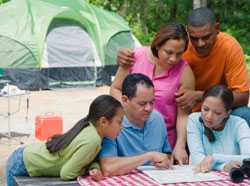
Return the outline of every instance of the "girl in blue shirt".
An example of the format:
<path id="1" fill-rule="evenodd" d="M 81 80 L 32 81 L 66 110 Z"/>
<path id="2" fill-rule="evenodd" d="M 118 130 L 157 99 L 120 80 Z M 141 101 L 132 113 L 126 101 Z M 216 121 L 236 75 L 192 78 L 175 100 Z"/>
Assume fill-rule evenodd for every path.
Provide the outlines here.
<path id="1" fill-rule="evenodd" d="M 245 120 L 239 117 L 231 115 L 230 114 L 233 102 L 233 92 L 223 85 L 216 85 L 205 91 L 203 97 L 201 112 L 197 113 L 192 113 L 189 117 L 187 127 L 187 138 L 192 164 L 196 165 L 195 171 L 200 172 L 206 172 L 212 169 L 229 171 L 233 167 L 239 167 L 242 159 L 250 157 L 250 130 Z"/>

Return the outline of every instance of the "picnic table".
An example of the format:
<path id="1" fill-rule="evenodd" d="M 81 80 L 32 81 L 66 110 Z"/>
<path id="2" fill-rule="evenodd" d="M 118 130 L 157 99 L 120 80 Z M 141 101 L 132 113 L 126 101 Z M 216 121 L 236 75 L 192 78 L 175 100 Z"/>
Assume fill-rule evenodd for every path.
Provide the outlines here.
<path id="1" fill-rule="evenodd" d="M 141 172 L 137 171 L 134 171 L 130 173 L 131 174 L 121 176 L 107 177 L 103 178 L 101 181 L 97 182 L 92 180 L 89 176 L 85 177 L 78 177 L 78 181 L 81 186 L 230 186 L 228 185 L 233 186 L 239 185 L 232 182 L 229 177 L 227 172 L 218 172 L 218 175 L 227 179 L 223 180 L 217 181 L 208 181 L 200 182 L 186 183 L 166 184 L 160 184 L 145 174 Z M 244 182 L 240 183 L 241 186 L 249 186 L 250 184 L 250 180 L 246 178 L 245 180 L 244 178 Z"/>
<path id="2" fill-rule="evenodd" d="M 121 176 L 107 177 L 103 178 L 101 181 L 97 182 L 93 180 L 88 176 L 82 176 L 84 177 L 79 176 L 76 181 L 62 181 L 58 178 L 35 177 L 15 177 L 15 186 L 51 186 L 80 186 L 78 185 L 85 186 L 160 186 L 162 185 L 155 181 L 145 174 L 141 172 L 137 171 L 132 171 L 130 174 Z M 218 172 L 219 175 L 226 178 L 225 180 L 215 181 L 196 182 L 192 183 L 169 184 L 162 184 L 165 186 L 202 186 L 226 186 L 230 185 L 231 186 L 235 186 L 239 185 L 232 182 L 226 172 Z M 244 182 L 240 183 L 241 186 L 249 186 L 250 184 L 250 180 L 246 178 L 245 177 Z"/>
<path id="3" fill-rule="evenodd" d="M 63 181 L 59 179 L 61 178 L 45 177 L 23 177 L 19 176 L 21 177 L 14 177 L 14 186 L 79 186 L 79 183 L 76 181 Z"/>

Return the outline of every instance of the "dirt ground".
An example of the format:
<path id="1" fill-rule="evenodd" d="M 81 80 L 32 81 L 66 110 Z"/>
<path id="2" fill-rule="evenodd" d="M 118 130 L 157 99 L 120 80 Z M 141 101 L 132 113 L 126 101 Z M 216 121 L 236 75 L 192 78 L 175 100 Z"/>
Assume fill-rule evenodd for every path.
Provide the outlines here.
<path id="1" fill-rule="evenodd" d="M 8 99 L 0 96 L 0 185 L 4 185 L 4 175 L 5 165 L 8 157 L 11 152 L 19 146 L 23 144 L 31 143 L 37 140 L 34 133 L 35 129 L 35 117 L 39 115 L 49 114 L 58 115 L 63 118 L 63 130 L 65 131 L 72 127 L 76 122 L 87 114 L 89 105 L 92 100 L 99 95 L 104 94 L 108 94 L 109 90 L 109 87 L 101 87 L 97 88 L 88 87 L 84 88 L 74 88 L 60 89 L 45 91 L 40 91 L 30 92 L 30 95 L 26 96 L 18 97 L 12 97 L 9 101 L 11 116 L 9 122 L 8 121 L 7 112 L 8 114 Z M 23 136 L 13 137 L 9 139 L 1 135 L 2 134 L 8 132 L 8 123 L 10 123 L 10 127 L 12 132 L 17 132 L 20 134 L 28 134 L 28 136 Z M 27 98 L 29 98 L 29 107 L 27 110 Z M 19 104 L 20 102 L 20 108 L 18 111 Z"/>

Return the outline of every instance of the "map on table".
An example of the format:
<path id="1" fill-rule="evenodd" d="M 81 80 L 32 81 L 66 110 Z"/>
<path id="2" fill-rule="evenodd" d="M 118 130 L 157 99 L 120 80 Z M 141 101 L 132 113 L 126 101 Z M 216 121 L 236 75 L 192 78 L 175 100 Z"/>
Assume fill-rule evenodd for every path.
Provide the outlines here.
<path id="1" fill-rule="evenodd" d="M 172 169 L 160 169 L 156 167 L 152 166 L 139 166 L 137 169 L 141 171 L 158 182 L 162 184 L 167 183 L 175 183 L 194 182 L 212 181 L 225 180 L 228 178 L 219 176 L 216 172 L 200 173 L 194 173 L 192 165 L 185 165 L 179 166 L 181 165 L 177 165 L 172 167 L 174 168 Z"/>

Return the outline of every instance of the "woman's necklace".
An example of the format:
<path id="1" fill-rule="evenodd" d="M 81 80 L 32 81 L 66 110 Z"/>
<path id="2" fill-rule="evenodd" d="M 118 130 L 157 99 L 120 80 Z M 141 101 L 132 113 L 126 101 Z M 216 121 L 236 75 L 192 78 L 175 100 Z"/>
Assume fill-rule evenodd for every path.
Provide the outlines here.
<path id="1" fill-rule="evenodd" d="M 162 69 L 159 65 L 158 66 L 156 62 L 155 67 L 154 76 L 157 76 L 161 74 L 164 70 L 165 69 Z"/>

